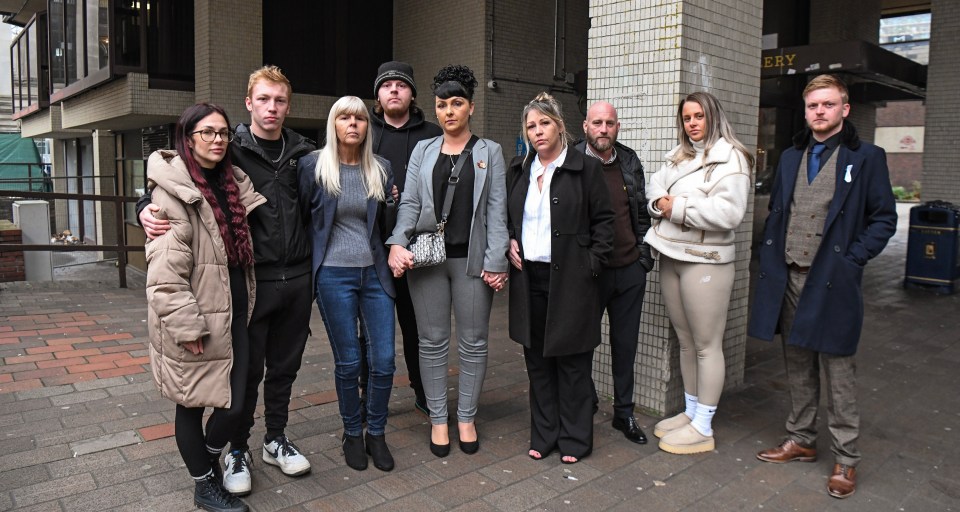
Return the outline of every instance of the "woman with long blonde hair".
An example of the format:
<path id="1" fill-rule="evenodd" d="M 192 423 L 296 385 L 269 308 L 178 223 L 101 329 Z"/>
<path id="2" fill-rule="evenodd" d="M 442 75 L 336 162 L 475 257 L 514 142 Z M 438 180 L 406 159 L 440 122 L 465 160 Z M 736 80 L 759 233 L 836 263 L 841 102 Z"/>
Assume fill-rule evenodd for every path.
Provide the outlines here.
<path id="1" fill-rule="evenodd" d="M 317 305 L 322 316 L 334 357 L 336 388 L 344 430 L 342 443 L 346 464 L 357 471 L 367 469 L 367 453 L 372 457 L 374 466 L 383 471 L 393 470 L 394 462 L 385 440 L 385 429 L 394 369 L 394 288 L 381 233 L 382 218 L 393 185 L 389 162 L 373 155 L 367 107 L 358 97 L 348 96 L 339 99 L 332 107 L 328 116 L 325 147 L 301 159 L 298 164 L 301 204 L 312 238 L 313 279 Z M 358 383 L 361 369 L 357 330 L 358 322 L 366 344 L 369 375 L 366 404 L 367 429 L 364 436 L 361 418 L 361 403 Z"/>
<path id="2" fill-rule="evenodd" d="M 740 225 L 746 212 L 753 162 L 752 156 L 737 139 L 718 100 L 707 92 L 694 92 L 681 101 L 677 111 L 678 145 L 666 155 L 666 161 L 647 187 L 648 208 L 654 224 L 645 236 L 645 241 L 659 254 L 661 289 L 667 312 L 679 340 L 681 369 L 686 407 L 680 414 L 657 423 L 655 430 L 660 449 L 674 454 L 687 454 L 711 451 L 715 448 L 712 422 L 724 383 L 725 365 L 722 347 L 727 315 L 735 274 L 734 230 Z"/>

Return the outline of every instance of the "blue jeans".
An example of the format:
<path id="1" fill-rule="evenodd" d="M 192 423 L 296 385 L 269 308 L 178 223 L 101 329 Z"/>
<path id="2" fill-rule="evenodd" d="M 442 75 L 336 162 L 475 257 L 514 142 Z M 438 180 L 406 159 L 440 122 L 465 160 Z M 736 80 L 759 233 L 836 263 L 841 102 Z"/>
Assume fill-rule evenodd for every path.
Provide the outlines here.
<path id="1" fill-rule="evenodd" d="M 357 336 L 358 320 L 366 341 L 369 370 L 367 393 L 367 432 L 372 435 L 384 435 L 395 366 L 395 347 L 394 300 L 385 292 L 380 283 L 374 266 L 360 268 L 320 266 L 316 278 L 317 305 L 322 316 L 335 360 L 335 379 L 340 411 L 346 435 L 355 436 L 362 434 L 358 378 L 360 374 L 360 348 Z"/>

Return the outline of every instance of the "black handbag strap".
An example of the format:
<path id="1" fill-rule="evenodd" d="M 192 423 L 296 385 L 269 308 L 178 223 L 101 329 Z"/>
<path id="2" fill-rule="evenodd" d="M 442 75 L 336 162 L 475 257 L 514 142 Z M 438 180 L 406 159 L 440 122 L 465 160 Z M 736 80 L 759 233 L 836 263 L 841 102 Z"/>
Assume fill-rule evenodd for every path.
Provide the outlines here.
<path id="1" fill-rule="evenodd" d="M 472 137 L 461 153 L 454 167 L 448 180 L 448 187 L 445 194 L 443 206 L 441 212 L 439 228 L 441 232 L 447 220 L 452 204 L 455 188 L 459 180 L 459 176 L 466 161 L 471 160 L 472 147 L 475 143 L 475 138 Z"/>

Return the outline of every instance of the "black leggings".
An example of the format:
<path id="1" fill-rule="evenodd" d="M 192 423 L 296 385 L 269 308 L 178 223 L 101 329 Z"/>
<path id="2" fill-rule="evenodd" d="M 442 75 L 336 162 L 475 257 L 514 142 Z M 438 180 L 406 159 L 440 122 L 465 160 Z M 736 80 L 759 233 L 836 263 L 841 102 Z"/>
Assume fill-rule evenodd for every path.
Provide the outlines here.
<path id="1" fill-rule="evenodd" d="M 175 432 L 177 446 L 191 476 L 195 478 L 203 477 L 212 469 L 210 456 L 206 446 L 222 449 L 227 443 L 239 424 L 242 417 L 249 359 L 249 340 L 247 332 L 247 311 L 248 303 L 246 286 L 242 271 L 230 269 L 233 312 L 231 328 L 233 355 L 233 363 L 230 376 L 231 396 L 231 405 L 229 409 L 215 408 L 207 422 L 205 432 L 202 421 L 205 407 L 185 407 L 181 405 L 176 405 Z"/>

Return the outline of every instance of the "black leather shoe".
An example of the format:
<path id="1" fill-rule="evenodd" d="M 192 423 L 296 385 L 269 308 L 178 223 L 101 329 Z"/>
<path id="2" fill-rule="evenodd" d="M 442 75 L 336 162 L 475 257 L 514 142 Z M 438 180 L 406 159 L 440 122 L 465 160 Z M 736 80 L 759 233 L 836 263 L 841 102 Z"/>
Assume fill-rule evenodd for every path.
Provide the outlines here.
<path id="1" fill-rule="evenodd" d="M 612 427 L 624 433 L 625 438 L 632 442 L 639 444 L 647 444 L 647 438 L 645 434 L 639 426 L 633 416 L 626 418 L 615 417 L 612 422 Z"/>

